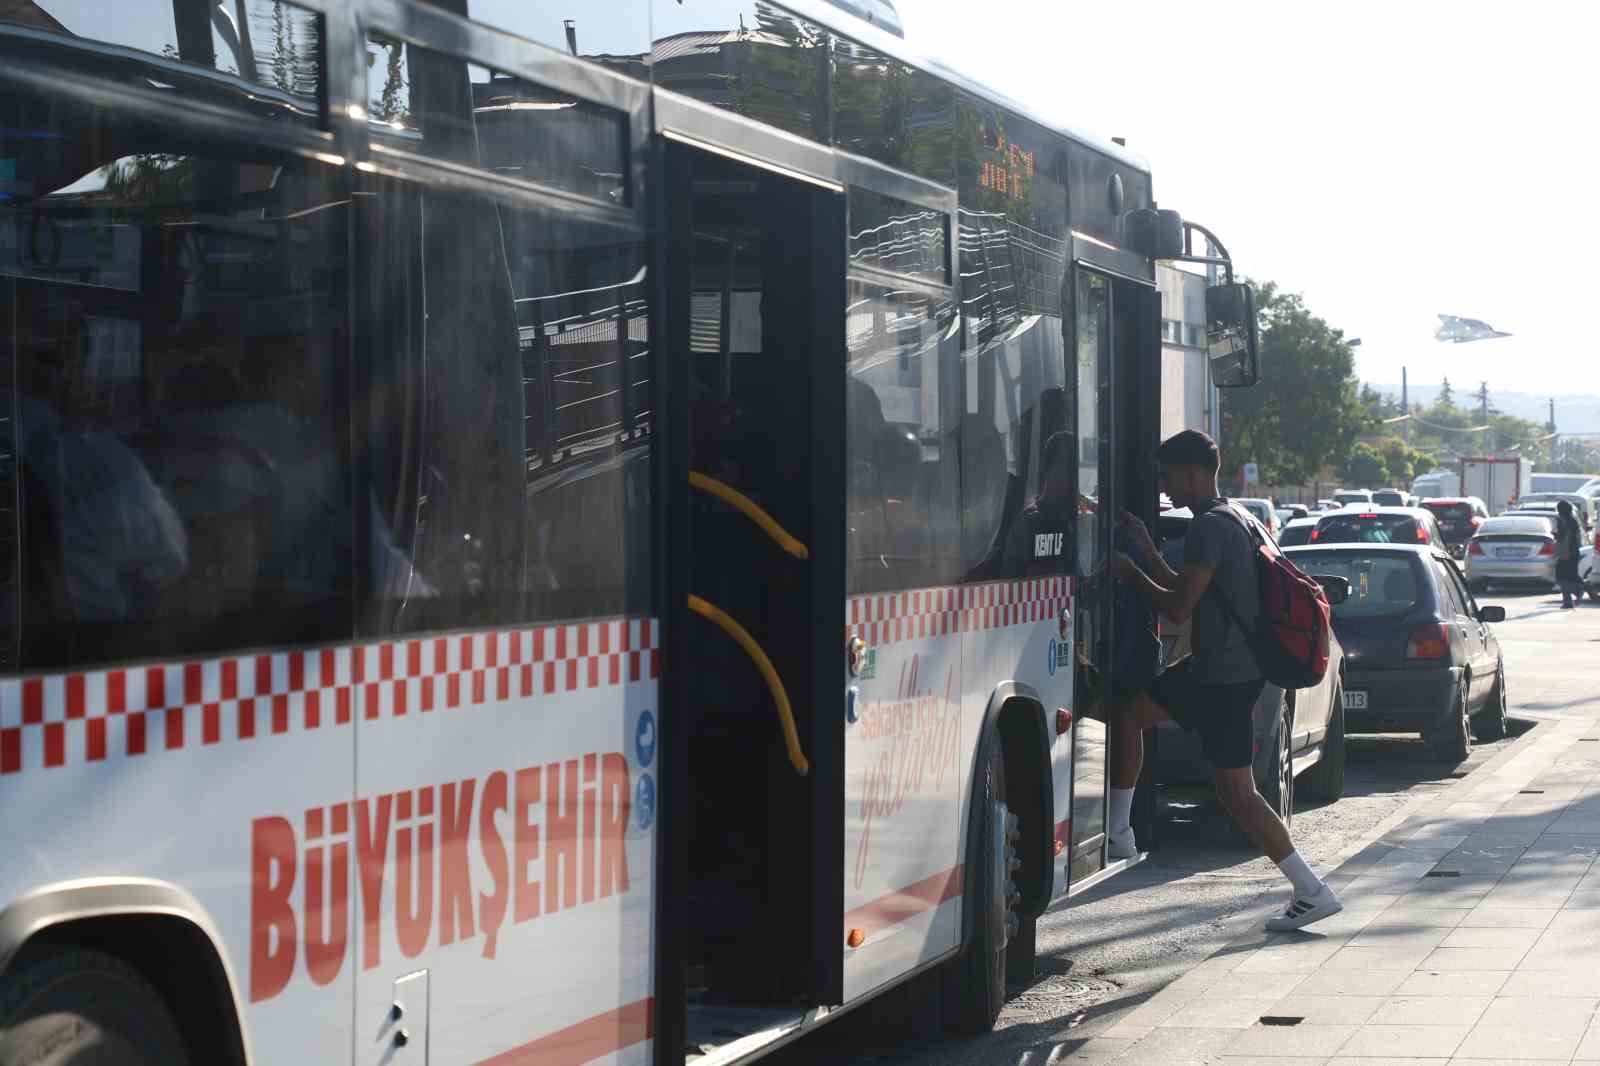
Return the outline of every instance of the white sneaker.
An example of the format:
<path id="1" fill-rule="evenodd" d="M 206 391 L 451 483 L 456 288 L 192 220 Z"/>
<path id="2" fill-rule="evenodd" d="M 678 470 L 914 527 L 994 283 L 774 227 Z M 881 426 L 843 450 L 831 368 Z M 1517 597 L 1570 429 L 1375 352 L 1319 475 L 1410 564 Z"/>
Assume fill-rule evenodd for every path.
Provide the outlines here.
<path id="1" fill-rule="evenodd" d="M 1329 885 L 1323 884 L 1321 889 L 1316 895 L 1309 897 L 1294 896 L 1282 915 L 1269 919 L 1266 923 L 1266 929 L 1273 932 L 1297 930 L 1342 911 L 1342 904 Z"/>
<path id="2" fill-rule="evenodd" d="M 1108 852 L 1111 860 L 1119 860 L 1131 858 L 1137 856 L 1138 850 L 1133 831 L 1130 827 L 1121 831 L 1112 831 L 1108 833 Z"/>

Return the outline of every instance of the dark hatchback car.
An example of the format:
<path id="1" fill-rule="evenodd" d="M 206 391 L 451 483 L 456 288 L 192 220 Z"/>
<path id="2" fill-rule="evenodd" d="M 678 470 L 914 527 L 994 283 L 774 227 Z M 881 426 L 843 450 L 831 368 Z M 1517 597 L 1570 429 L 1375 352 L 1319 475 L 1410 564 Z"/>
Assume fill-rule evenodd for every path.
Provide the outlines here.
<path id="1" fill-rule="evenodd" d="M 1343 542 L 1425 544 L 1442 545 L 1443 535 L 1434 514 L 1423 508 L 1373 506 L 1369 507 L 1350 507 L 1321 517 L 1311 534 L 1309 543 L 1318 544 Z"/>
<path id="2" fill-rule="evenodd" d="M 1345 577 L 1351 586 L 1347 600 L 1333 607 L 1334 629 L 1345 652 L 1344 708 L 1350 732 L 1419 732 L 1439 756 L 1459 761 L 1469 753 L 1473 739 L 1500 739 L 1506 732 L 1506 680 L 1500 646 L 1489 624 L 1505 619 L 1503 607 L 1477 605 L 1453 561 L 1439 546 L 1361 543 L 1305 546 L 1285 550 L 1297 565 L 1311 573 Z"/>
<path id="3" fill-rule="evenodd" d="M 1472 498 L 1436 498 L 1423 501 L 1420 506 L 1434 514 L 1448 550 L 1458 558 L 1462 557 L 1467 543 L 1488 515 L 1480 501 Z"/>

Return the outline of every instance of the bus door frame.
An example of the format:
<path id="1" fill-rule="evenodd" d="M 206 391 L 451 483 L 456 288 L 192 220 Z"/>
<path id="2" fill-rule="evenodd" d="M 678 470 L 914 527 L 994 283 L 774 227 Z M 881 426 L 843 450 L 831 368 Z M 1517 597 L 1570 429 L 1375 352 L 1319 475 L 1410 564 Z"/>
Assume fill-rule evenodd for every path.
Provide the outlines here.
<path id="1" fill-rule="evenodd" d="M 1064 279 L 1064 321 L 1069 359 L 1077 360 L 1077 284 L 1081 271 L 1105 279 L 1110 291 L 1110 366 L 1099 375 L 1109 386 L 1111 396 L 1099 404 L 1099 435 L 1110 442 L 1111 465 L 1101 471 L 1109 480 L 1100 493 L 1101 508 L 1128 509 L 1153 529 L 1157 510 L 1155 455 L 1160 429 L 1160 297 L 1151 260 L 1074 232 L 1072 236 L 1072 264 Z M 1067 895 L 1076 895 L 1140 861 L 1138 857 L 1108 863 L 1106 832 L 1086 840 L 1069 844 Z M 1136 798 L 1133 822 L 1141 849 L 1148 850 L 1154 843 L 1155 790 L 1154 785 L 1155 739 L 1153 730 L 1146 737 L 1145 759 Z M 1070 876 L 1079 852 L 1097 848 L 1101 858 L 1097 868 L 1075 879 Z M 1101 773 L 1104 789 L 1108 790 L 1114 733 L 1108 720 Z M 1079 755 L 1075 731 L 1068 810 L 1076 812 Z M 1105 600 L 1094 624 L 1100 632 L 1111 632 L 1110 601 Z M 1096 519 L 1094 536 L 1101 535 L 1101 523 Z M 1071 373 L 1076 390 L 1076 366 Z M 1083 609 L 1074 603 L 1075 614 Z"/>
<path id="2" fill-rule="evenodd" d="M 789 961 L 809 974 L 812 1009 L 843 1002 L 844 762 L 845 590 L 844 453 L 846 240 L 845 187 L 838 178 L 838 156 L 833 150 L 656 87 L 652 166 L 661 177 L 653 191 L 657 314 L 652 316 L 654 409 L 660 413 L 655 455 L 657 613 L 662 622 L 662 721 L 683 722 L 687 697 L 683 671 L 693 651 L 688 644 L 688 561 L 693 550 L 689 498 L 689 418 L 691 387 L 687 361 L 670 355 L 689 352 L 692 246 L 684 234 L 684 209 L 693 202 L 693 164 L 697 153 L 719 156 L 814 187 L 820 230 L 837 232 L 837 240 L 818 239 L 811 247 L 812 336 L 835 339 L 836 347 L 815 352 L 817 367 L 836 366 L 838 374 L 811 374 L 812 473 L 807 489 L 812 504 L 807 566 L 814 572 L 804 610 L 812 625 L 813 662 L 810 691 L 841 694 L 837 715 L 824 706 L 812 708 L 799 740 L 809 763 L 810 835 L 792 845 L 808 851 L 807 912 L 792 917 L 807 924 L 808 958 Z M 661 737 L 662 798 L 658 840 L 654 1043 L 657 1063 L 680 1066 L 685 1037 L 686 892 L 689 882 L 685 833 L 690 815 L 687 746 L 682 733 L 669 726 Z"/>

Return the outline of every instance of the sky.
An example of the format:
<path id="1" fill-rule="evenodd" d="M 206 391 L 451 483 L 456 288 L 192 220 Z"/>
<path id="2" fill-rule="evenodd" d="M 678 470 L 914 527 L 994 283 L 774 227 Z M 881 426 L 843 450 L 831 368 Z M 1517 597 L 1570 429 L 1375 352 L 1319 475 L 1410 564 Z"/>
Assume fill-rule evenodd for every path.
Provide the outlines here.
<path id="1" fill-rule="evenodd" d="M 896 0 L 908 41 L 1057 122 L 1105 138 L 1119 136 L 1150 163 L 1158 202 L 1214 229 L 1245 274 L 1303 294 L 1310 309 L 1361 342 L 1356 367 L 1363 380 L 1397 383 L 1406 365 L 1415 395 L 1431 402 L 1445 374 L 1460 392 L 1478 387 L 1560 394 L 1600 393 L 1600 298 L 1595 264 L 1600 220 L 1592 195 L 1600 168 L 1594 50 L 1600 35 L 1600 5 L 1534 0 L 1523 4 L 1412 2 L 1271 3 L 1144 0 L 1137 5 L 1069 0 Z M 1478 318 L 1514 337 L 1457 345 L 1432 339 L 1439 312 Z"/>

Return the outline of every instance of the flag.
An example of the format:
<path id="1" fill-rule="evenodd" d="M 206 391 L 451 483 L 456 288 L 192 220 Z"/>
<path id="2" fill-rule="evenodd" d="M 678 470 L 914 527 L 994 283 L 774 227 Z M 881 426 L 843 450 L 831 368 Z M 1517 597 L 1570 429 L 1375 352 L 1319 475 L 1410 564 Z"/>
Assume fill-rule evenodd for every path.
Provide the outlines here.
<path id="1" fill-rule="evenodd" d="M 1440 324 L 1435 332 L 1435 339 L 1444 342 L 1462 343 L 1480 340 L 1511 336 L 1511 334 L 1495 330 L 1483 321 L 1443 314 L 1439 314 Z"/>

